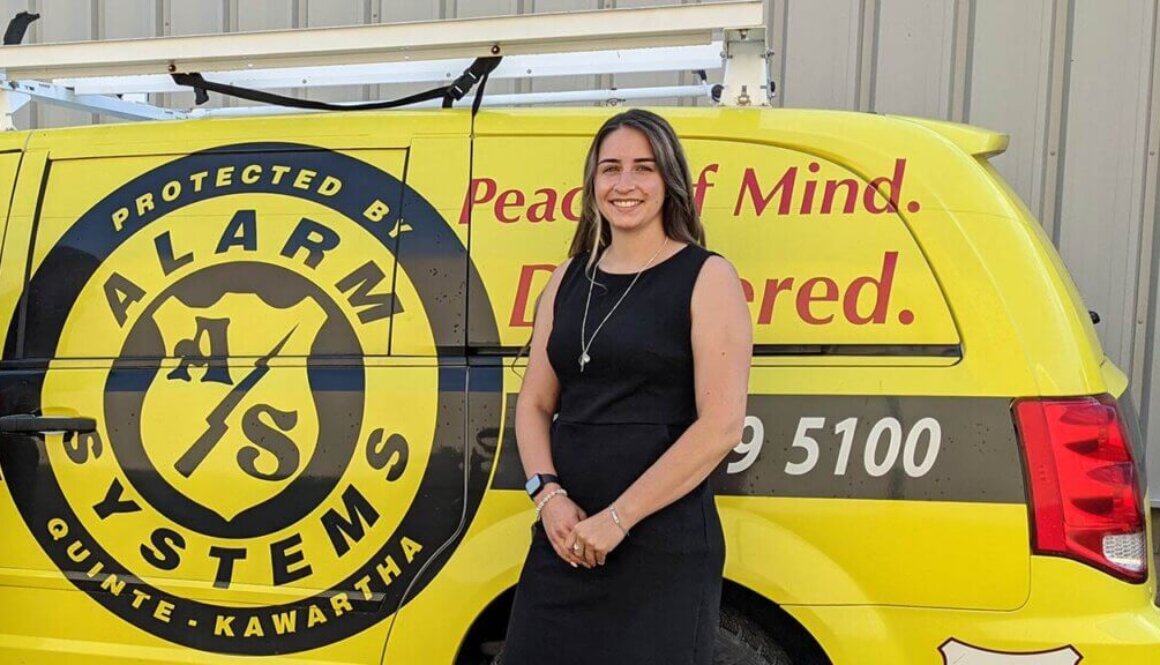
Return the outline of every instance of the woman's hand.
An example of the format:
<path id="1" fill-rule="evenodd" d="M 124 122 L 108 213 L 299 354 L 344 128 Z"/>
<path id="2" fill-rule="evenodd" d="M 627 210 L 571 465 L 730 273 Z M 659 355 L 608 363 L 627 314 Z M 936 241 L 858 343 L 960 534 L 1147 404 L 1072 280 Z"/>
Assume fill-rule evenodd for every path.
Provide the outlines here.
<path id="1" fill-rule="evenodd" d="M 606 509 L 594 516 L 578 523 L 572 530 L 572 537 L 566 542 L 568 551 L 577 557 L 584 566 L 590 568 L 596 565 L 604 565 L 607 555 L 623 541 L 626 534 L 613 519 L 610 510 Z"/>
<path id="2" fill-rule="evenodd" d="M 565 495 L 557 495 L 549 500 L 541 510 L 540 515 L 541 523 L 544 530 L 557 554 L 565 561 L 574 567 L 581 563 L 581 559 L 570 550 L 572 532 L 575 526 L 587 517 L 585 513 L 581 508 Z"/>

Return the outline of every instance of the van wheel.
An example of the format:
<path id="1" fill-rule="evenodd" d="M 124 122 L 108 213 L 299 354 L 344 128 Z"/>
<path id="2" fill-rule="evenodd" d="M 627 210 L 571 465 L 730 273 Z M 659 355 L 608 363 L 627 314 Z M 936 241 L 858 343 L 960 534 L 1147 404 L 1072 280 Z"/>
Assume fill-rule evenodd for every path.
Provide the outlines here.
<path id="1" fill-rule="evenodd" d="M 720 625 L 715 643 L 714 654 L 714 665 L 792 665 L 792 661 L 783 648 L 770 636 L 758 626 L 741 613 L 724 605 L 721 609 Z"/>
<path id="2" fill-rule="evenodd" d="M 779 644 L 745 616 L 728 607 L 722 607 L 719 627 L 714 648 L 714 665 L 793 665 L 793 661 Z M 486 645 L 492 648 L 482 648 L 485 658 L 483 663 L 491 665 L 502 665 L 502 643 L 491 642 Z M 500 653 L 487 653 L 497 647 L 501 649 Z"/>

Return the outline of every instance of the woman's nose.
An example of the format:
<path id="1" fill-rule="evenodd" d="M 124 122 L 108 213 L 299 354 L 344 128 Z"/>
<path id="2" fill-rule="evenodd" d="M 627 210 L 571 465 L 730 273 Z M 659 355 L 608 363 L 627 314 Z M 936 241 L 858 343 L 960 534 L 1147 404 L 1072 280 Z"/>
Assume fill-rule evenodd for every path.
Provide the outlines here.
<path id="1" fill-rule="evenodd" d="M 618 175 L 614 186 L 617 191 L 627 191 L 633 189 L 635 186 L 635 178 L 633 172 L 629 170 L 625 170 Z"/>

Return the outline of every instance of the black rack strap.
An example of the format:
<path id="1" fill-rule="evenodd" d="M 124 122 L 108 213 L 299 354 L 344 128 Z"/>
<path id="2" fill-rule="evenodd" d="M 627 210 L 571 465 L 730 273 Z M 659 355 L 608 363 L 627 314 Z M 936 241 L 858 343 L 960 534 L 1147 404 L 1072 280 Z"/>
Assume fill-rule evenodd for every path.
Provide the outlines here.
<path id="1" fill-rule="evenodd" d="M 468 69 L 450 85 L 445 87 L 443 107 L 450 108 L 454 102 L 461 99 L 481 80 L 485 81 L 488 76 L 499 64 L 501 57 L 492 57 L 488 58 L 477 58 Z"/>
<path id="2" fill-rule="evenodd" d="M 22 11 L 15 15 L 8 25 L 3 38 L 3 45 L 18 45 L 22 42 L 29 25 L 40 18 L 40 14 L 34 14 L 26 11 Z"/>
<path id="3" fill-rule="evenodd" d="M 473 119 L 478 112 L 481 104 L 485 88 L 489 77 L 489 73 L 485 73 L 479 83 L 472 105 L 472 110 L 471 114 Z"/>
<path id="4" fill-rule="evenodd" d="M 196 95 L 196 103 L 200 105 L 208 100 L 207 91 L 257 102 L 287 107 L 320 110 L 350 111 L 355 110 L 379 110 L 399 107 L 434 99 L 443 99 L 443 105 L 446 109 L 465 96 L 478 81 L 484 81 L 499 64 L 503 57 L 495 56 L 476 59 L 464 73 L 451 84 L 393 100 L 347 105 L 300 99 L 272 93 L 205 80 L 200 73 L 173 73 L 172 77 L 175 83 L 194 88 Z"/>

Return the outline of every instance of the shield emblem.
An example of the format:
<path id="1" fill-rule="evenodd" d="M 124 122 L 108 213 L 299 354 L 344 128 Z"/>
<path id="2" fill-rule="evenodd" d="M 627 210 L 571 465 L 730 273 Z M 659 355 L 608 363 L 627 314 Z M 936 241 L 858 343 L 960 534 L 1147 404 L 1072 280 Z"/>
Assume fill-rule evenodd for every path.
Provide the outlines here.
<path id="1" fill-rule="evenodd" d="M 949 639 L 941 645 L 939 649 L 943 657 L 944 665 L 1075 665 L 1082 660 L 1082 655 L 1070 645 L 1056 649 L 1044 651 L 1018 653 L 987 650 L 964 643 L 954 639 Z"/>
<path id="2" fill-rule="evenodd" d="M 227 293 L 207 306 L 191 306 L 175 296 L 159 304 L 152 317 L 170 360 L 160 368 L 142 402 L 140 424 L 142 444 L 152 466 L 179 493 L 228 521 L 244 511 L 277 496 L 301 474 L 317 451 L 320 431 L 318 411 L 308 375 L 307 359 L 327 316 L 322 307 L 309 297 L 278 308 L 254 293 Z"/>

